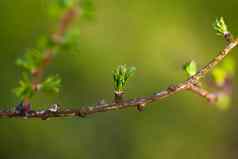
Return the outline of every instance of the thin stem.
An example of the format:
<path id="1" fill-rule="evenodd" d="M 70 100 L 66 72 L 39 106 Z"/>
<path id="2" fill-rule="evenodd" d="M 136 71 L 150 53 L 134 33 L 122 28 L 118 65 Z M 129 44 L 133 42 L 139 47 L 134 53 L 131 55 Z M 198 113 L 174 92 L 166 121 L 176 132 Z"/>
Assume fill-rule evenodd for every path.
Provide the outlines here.
<path id="1" fill-rule="evenodd" d="M 76 7 L 72 7 L 66 11 L 62 17 L 59 22 L 59 25 L 57 31 L 53 34 L 52 35 L 52 39 L 54 43 L 54 44 L 53 48 L 46 48 L 43 54 L 44 54 L 44 57 L 39 67 L 32 71 L 31 76 L 32 74 L 32 88 L 34 92 L 37 92 L 39 87 L 38 87 L 41 82 L 46 68 L 52 61 L 53 56 L 53 52 L 54 48 L 62 44 L 61 43 L 61 42 L 65 33 L 73 21 L 76 15 L 77 15 L 77 11 Z M 29 105 L 29 97 L 25 97 L 23 103 L 23 105 Z"/>
<path id="2" fill-rule="evenodd" d="M 214 93 L 211 93 L 205 89 L 195 85 L 191 84 L 189 88 L 189 90 L 190 90 L 195 93 L 202 97 L 206 98 L 208 101 L 209 102 L 213 102 L 217 101 L 218 96 Z"/>
<path id="3" fill-rule="evenodd" d="M 51 111 L 51 109 L 41 110 L 32 110 L 25 114 L 21 114 L 14 111 L 0 111 L 0 117 L 13 117 L 34 118 L 39 118 L 44 119 L 56 117 L 83 117 L 100 112 L 108 112 L 108 111 L 124 109 L 132 107 L 143 108 L 150 103 L 157 101 L 175 94 L 181 91 L 190 90 L 195 93 L 201 95 L 199 96 L 204 97 L 209 100 L 215 98 L 207 91 L 197 86 L 200 80 L 206 76 L 214 67 L 224 59 L 226 55 L 228 55 L 230 51 L 238 45 L 238 39 L 232 41 L 221 51 L 206 65 L 199 70 L 195 75 L 182 82 L 178 84 L 169 86 L 166 90 L 163 90 L 152 95 L 128 100 L 124 100 L 120 102 L 113 102 L 109 104 L 97 104 L 93 106 L 86 106 L 77 108 L 67 109 L 58 109 L 55 111 Z"/>

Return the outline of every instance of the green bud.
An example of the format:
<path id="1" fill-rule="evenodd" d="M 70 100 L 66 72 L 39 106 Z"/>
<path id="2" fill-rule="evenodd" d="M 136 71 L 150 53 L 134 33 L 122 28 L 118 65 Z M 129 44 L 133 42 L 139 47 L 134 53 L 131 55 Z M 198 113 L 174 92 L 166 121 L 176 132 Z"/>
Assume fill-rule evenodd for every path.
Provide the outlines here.
<path id="1" fill-rule="evenodd" d="M 216 34 L 219 35 L 223 36 L 227 34 L 228 33 L 229 33 L 227 26 L 225 23 L 224 19 L 222 18 L 224 17 L 220 17 L 219 19 L 218 17 L 213 25 L 214 30 L 218 33 Z"/>
<path id="2" fill-rule="evenodd" d="M 120 65 L 113 71 L 114 87 L 116 92 L 123 92 L 127 83 L 129 79 L 129 78 L 133 76 L 136 70 L 136 68 L 134 67 L 128 67 L 125 65 Z"/>

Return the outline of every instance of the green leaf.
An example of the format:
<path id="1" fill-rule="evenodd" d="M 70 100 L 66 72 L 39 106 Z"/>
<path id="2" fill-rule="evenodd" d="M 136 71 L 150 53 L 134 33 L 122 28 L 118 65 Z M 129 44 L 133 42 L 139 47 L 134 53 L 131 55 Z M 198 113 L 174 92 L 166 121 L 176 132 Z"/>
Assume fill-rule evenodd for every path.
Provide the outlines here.
<path id="1" fill-rule="evenodd" d="M 190 76 L 191 76 L 195 75 L 197 71 L 197 67 L 196 62 L 192 60 L 193 61 L 187 62 L 189 63 L 184 64 L 183 68 L 186 73 Z"/>
<path id="2" fill-rule="evenodd" d="M 218 33 L 216 34 L 219 35 L 223 36 L 228 33 L 229 33 L 227 25 L 226 25 L 224 20 L 223 17 L 220 17 L 219 19 L 218 17 L 213 25 L 214 30 Z"/>
<path id="3" fill-rule="evenodd" d="M 125 65 L 119 65 L 113 72 L 114 85 L 115 91 L 119 92 L 123 92 L 127 83 L 130 77 L 131 78 L 133 76 L 136 70 L 136 68 L 134 67 L 128 67 Z"/>
<path id="4" fill-rule="evenodd" d="M 42 61 L 43 57 L 42 53 L 37 50 L 33 49 L 29 50 L 25 53 L 25 54 L 23 58 L 21 58 L 17 59 L 16 64 L 21 67 L 25 69 L 30 72 L 36 68 L 39 67 Z"/>
<path id="5" fill-rule="evenodd" d="M 76 28 L 72 29 L 65 34 L 62 45 L 60 46 L 59 50 L 64 52 L 68 51 L 66 52 L 73 52 L 71 53 L 77 52 L 79 51 L 80 45 L 80 30 L 79 28 Z"/>
<path id="6" fill-rule="evenodd" d="M 58 75 L 54 75 L 56 76 L 51 76 L 46 79 L 46 80 L 42 82 L 39 88 L 42 92 L 47 93 L 57 93 L 55 94 L 59 93 L 61 84 L 61 80 Z"/>
<path id="7" fill-rule="evenodd" d="M 21 100 L 23 100 L 25 96 L 26 97 L 32 98 L 33 94 L 34 96 L 34 91 L 33 91 L 31 82 L 27 74 L 25 73 L 23 73 L 23 79 L 19 81 L 19 86 L 16 88 L 15 88 L 13 92 L 14 92 L 18 99 L 19 98 Z"/>

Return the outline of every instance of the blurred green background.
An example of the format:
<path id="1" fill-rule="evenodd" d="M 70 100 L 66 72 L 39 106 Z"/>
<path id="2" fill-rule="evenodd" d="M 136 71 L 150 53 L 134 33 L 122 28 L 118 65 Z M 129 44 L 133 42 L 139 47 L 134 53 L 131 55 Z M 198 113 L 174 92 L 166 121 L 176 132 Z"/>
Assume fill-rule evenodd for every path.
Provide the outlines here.
<path id="1" fill-rule="evenodd" d="M 126 64 L 136 66 L 137 70 L 135 77 L 130 80 L 127 91 L 128 97 L 144 96 L 165 88 L 170 84 L 184 80 L 186 76 L 181 68 L 182 64 L 187 61 L 193 59 L 201 66 L 207 63 L 224 45 L 223 39 L 215 35 L 211 25 L 216 17 L 224 16 L 233 33 L 238 33 L 237 9 L 238 5 L 238 0 L 221 1 L 213 0 L 173 0 L 94 0 L 95 16 L 91 21 L 81 18 L 78 26 L 81 32 L 80 41 L 80 51 L 73 53 L 64 52 L 58 55 L 48 69 L 47 73 L 59 73 L 63 80 L 63 86 L 61 92 L 58 96 L 47 96 L 41 95 L 34 98 L 34 105 L 46 106 L 50 103 L 57 103 L 71 107 L 95 104 L 100 98 L 110 102 L 113 96 L 112 71 L 118 64 Z M 143 113 L 139 113 L 134 109 L 130 109 L 108 113 L 101 113 L 82 119 L 53 119 L 45 121 L 38 120 L 0 119 L 0 152 L 3 159 L 21 158 L 28 159 L 56 158 L 61 159 L 69 158 L 100 159 L 143 159 L 148 158 L 175 159 L 185 159 L 238 158 L 238 130 L 237 87 L 235 83 L 232 106 L 228 111 L 222 111 L 209 104 L 203 99 L 188 92 L 180 93 L 150 105 Z M 16 87 L 20 77 L 20 71 L 15 64 L 16 58 L 21 57 L 26 49 L 34 47 L 38 37 L 50 31 L 55 22 L 48 15 L 49 3 L 55 0 L 40 0 L 36 1 L 26 0 L 0 0 L 0 56 L 1 62 L 0 73 L 0 106 L 15 106 L 17 100 L 11 90 Z M 235 54 L 238 50 L 234 50 L 232 55 L 237 58 Z"/>

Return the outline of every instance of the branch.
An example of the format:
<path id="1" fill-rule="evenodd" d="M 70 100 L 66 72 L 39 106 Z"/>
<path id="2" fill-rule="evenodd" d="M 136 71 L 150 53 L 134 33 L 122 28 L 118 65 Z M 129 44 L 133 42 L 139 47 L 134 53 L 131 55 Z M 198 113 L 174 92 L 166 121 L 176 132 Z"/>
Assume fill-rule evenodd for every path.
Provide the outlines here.
<path id="1" fill-rule="evenodd" d="M 77 11 L 76 7 L 71 7 L 66 11 L 60 20 L 59 23 L 58 27 L 56 32 L 52 34 L 51 38 L 53 43 L 53 47 L 49 48 L 46 48 L 43 54 L 44 54 L 44 56 L 42 60 L 40 65 L 31 72 L 31 76 L 33 77 L 31 82 L 32 84 L 32 89 L 35 93 L 36 92 L 39 90 L 39 86 L 42 81 L 42 80 L 46 67 L 51 63 L 54 53 L 53 49 L 61 45 L 64 35 L 67 30 L 73 21 L 77 13 Z M 29 97 L 27 96 L 25 96 L 23 102 L 24 107 L 29 107 L 26 109 L 29 109 L 30 101 Z"/>
<path id="2" fill-rule="evenodd" d="M 140 111 L 144 109 L 147 105 L 151 103 L 170 96 L 182 91 L 189 90 L 205 98 L 209 101 L 213 101 L 216 99 L 215 95 L 210 93 L 204 89 L 197 86 L 200 80 L 203 78 L 219 63 L 230 53 L 230 51 L 238 45 L 238 39 L 230 41 L 223 50 L 218 53 L 218 55 L 213 58 L 208 64 L 203 67 L 194 75 L 190 77 L 186 80 L 178 84 L 170 86 L 166 89 L 156 93 L 150 96 L 141 97 L 128 100 L 115 101 L 109 104 L 100 103 L 93 106 L 85 106 L 78 108 L 74 108 L 70 109 L 65 107 L 65 109 L 55 104 L 51 105 L 48 109 L 42 110 L 32 110 L 26 113 L 20 113 L 14 110 L 14 111 L 10 110 L 6 111 L 0 111 L 0 117 L 9 117 L 32 118 L 37 118 L 44 119 L 62 117 L 83 117 L 100 112 L 106 112 L 116 110 L 125 109 L 131 107 L 136 107 Z"/>
<path id="3" fill-rule="evenodd" d="M 207 90 L 200 87 L 196 85 L 192 84 L 191 84 L 189 88 L 189 90 L 190 90 L 196 94 L 197 94 L 202 97 L 206 98 L 208 101 L 209 102 L 213 103 L 217 101 L 218 97 L 217 94 L 213 93 L 209 93 Z"/>

